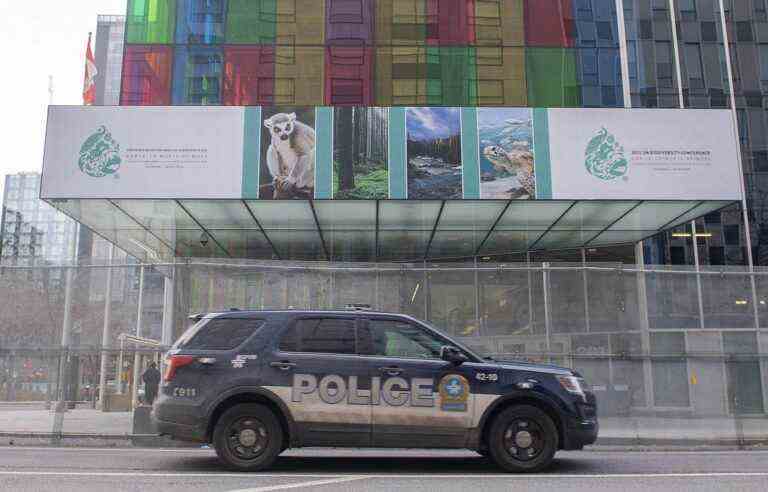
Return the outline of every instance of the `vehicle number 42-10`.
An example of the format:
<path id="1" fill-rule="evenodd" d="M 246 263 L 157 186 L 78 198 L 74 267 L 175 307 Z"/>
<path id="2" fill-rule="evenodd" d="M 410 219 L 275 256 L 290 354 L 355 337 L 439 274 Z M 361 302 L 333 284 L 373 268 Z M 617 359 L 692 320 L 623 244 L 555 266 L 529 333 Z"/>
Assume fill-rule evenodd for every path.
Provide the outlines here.
<path id="1" fill-rule="evenodd" d="M 498 381 L 498 374 L 496 373 L 484 373 L 480 372 L 476 374 L 476 378 L 478 381 L 487 382 L 494 382 Z"/>

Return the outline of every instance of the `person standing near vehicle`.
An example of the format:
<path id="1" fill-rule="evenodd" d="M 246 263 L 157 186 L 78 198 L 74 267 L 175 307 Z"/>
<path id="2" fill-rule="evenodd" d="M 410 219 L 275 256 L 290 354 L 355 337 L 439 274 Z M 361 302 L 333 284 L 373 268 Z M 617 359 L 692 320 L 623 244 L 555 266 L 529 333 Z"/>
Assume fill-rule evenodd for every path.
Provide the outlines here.
<path id="1" fill-rule="evenodd" d="M 161 376 L 158 370 L 155 362 L 152 362 L 149 367 L 142 376 L 142 379 L 145 384 L 145 399 L 147 404 L 151 406 L 157 396 L 159 384 Z"/>

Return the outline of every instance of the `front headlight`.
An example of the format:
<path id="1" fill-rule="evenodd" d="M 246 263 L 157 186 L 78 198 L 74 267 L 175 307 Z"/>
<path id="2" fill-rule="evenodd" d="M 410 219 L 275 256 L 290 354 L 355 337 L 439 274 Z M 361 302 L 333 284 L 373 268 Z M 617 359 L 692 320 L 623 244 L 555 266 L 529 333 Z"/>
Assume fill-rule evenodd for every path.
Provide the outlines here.
<path id="1" fill-rule="evenodd" d="M 557 376 L 557 379 L 563 388 L 570 393 L 579 395 L 583 397 L 585 393 L 586 384 L 583 378 L 578 377 L 570 375 L 571 376 Z"/>

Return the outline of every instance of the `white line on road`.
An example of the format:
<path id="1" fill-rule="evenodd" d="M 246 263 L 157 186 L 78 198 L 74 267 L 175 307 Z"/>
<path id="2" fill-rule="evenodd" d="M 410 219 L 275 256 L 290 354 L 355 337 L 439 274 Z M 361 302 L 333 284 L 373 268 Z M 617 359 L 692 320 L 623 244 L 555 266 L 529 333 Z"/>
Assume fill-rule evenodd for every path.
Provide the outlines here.
<path id="1" fill-rule="evenodd" d="M 366 474 L 362 473 L 354 474 L 322 473 L 308 474 L 278 473 L 183 473 L 179 472 L 169 473 L 123 472 L 86 472 L 22 471 L 0 470 L 0 476 L 23 476 L 84 477 L 135 477 L 158 478 L 237 478 L 241 479 L 250 478 L 317 478 L 328 477 L 354 479 L 413 479 L 470 479 L 475 480 L 479 478 L 536 479 L 551 479 L 555 478 L 576 479 L 614 478 L 625 479 L 650 478 L 689 478 L 768 477 L 768 472 L 747 472 L 671 473 L 649 474 L 645 473 L 625 474 L 549 474 L 545 473 L 537 474 L 488 474 L 484 473 L 468 474 Z"/>
<path id="2" fill-rule="evenodd" d="M 274 491 L 317 486 L 343 483 L 367 479 L 369 477 L 362 476 L 357 477 L 348 477 L 332 479 L 311 481 L 291 484 L 285 484 L 238 490 L 232 492 L 265 492 Z"/>
<path id="3" fill-rule="evenodd" d="M 118 448 L 76 447 L 26 446 L 0 446 L 0 452 L 5 451 L 19 452 L 24 451 L 66 452 L 133 453 L 145 455 L 149 453 L 171 453 L 190 454 L 213 453 L 213 448 Z M 567 456 L 577 455 L 585 457 L 600 455 L 635 454 L 650 455 L 718 455 L 727 454 L 732 455 L 768 454 L 768 450 L 754 449 L 747 450 L 704 450 L 698 451 L 680 450 L 649 451 L 617 450 L 589 450 L 568 452 Z M 302 448 L 289 451 L 301 453 L 305 451 L 312 453 L 312 458 L 326 450 L 329 457 L 336 457 L 341 454 L 348 454 L 355 457 L 405 457 L 410 458 L 418 455 L 419 450 L 410 449 L 406 450 L 366 448 L 335 448 L 330 451 L 325 448 Z M 454 450 L 450 451 L 426 449 L 422 450 L 434 458 L 462 456 L 475 454 L 469 451 Z M 293 457 L 293 453 L 284 456 Z M 362 456 L 358 451 L 365 451 Z"/>

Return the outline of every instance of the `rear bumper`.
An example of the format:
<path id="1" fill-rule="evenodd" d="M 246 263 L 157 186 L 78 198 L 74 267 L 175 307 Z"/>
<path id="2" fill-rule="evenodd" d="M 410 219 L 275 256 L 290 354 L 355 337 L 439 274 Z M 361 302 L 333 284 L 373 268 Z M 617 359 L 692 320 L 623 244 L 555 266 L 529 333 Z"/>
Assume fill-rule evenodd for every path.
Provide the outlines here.
<path id="1" fill-rule="evenodd" d="M 156 426 L 158 433 L 162 435 L 166 435 L 176 440 L 202 443 L 207 442 L 206 429 L 204 426 L 198 425 L 190 425 L 180 424 L 176 422 L 165 421 L 157 419 L 153 413 L 153 420 Z"/>
<path id="2" fill-rule="evenodd" d="M 161 394 L 153 406 L 152 419 L 160 435 L 166 435 L 178 440 L 194 442 L 207 442 L 207 427 L 205 419 L 201 418 L 199 403 L 171 398 Z"/>

